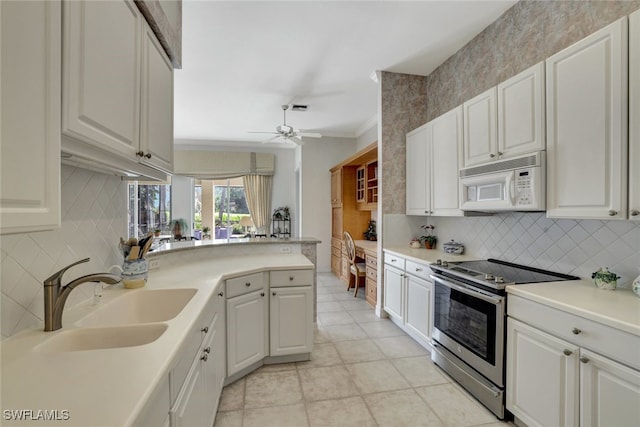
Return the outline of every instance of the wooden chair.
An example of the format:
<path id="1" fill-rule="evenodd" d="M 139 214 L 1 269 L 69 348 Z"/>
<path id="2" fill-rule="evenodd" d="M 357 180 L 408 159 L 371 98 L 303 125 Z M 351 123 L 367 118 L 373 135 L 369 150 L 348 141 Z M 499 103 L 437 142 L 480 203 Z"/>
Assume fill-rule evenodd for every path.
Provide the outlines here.
<path id="1" fill-rule="evenodd" d="M 360 278 L 366 278 L 366 264 L 363 262 L 357 262 L 355 250 L 355 245 L 353 240 L 351 236 L 348 232 L 344 232 L 344 240 L 346 245 L 350 266 L 350 274 L 355 275 L 355 283 L 354 285 L 355 289 L 354 296 L 356 298 L 359 286 L 365 286 L 365 281 L 363 280 L 360 284 Z M 351 280 L 349 280 L 347 291 L 351 288 Z"/>

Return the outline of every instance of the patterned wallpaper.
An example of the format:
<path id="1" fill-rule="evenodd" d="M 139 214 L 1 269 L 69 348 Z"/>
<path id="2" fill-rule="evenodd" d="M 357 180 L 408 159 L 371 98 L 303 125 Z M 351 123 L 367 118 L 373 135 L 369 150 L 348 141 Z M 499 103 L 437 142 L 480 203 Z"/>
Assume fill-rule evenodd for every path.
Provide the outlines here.
<path id="1" fill-rule="evenodd" d="M 119 236 L 126 236 L 127 226 L 126 183 L 117 177 L 63 165 L 61 174 L 62 192 L 62 228 L 50 231 L 4 235 L 0 237 L 0 331 L 3 339 L 25 329 L 42 324 L 44 311 L 43 302 L 43 281 L 53 273 L 78 260 L 89 257 L 91 261 L 75 267 L 64 275 L 65 282 L 83 275 L 103 271 L 115 264 L 121 264 L 122 258 L 117 248 Z M 93 283 L 77 287 L 70 295 L 66 306 L 70 307 L 93 296 Z"/>
<path id="2" fill-rule="evenodd" d="M 526 69 L 610 23 L 640 8 L 640 1 L 520 1 L 466 45 L 431 73 L 427 78 L 427 121 L 435 118 L 488 89 Z"/>
<path id="3" fill-rule="evenodd" d="M 379 144 L 379 157 L 384 167 L 381 168 L 382 175 L 380 192 L 379 197 L 382 202 L 382 213 L 405 213 L 405 144 L 406 133 L 418 127 L 426 122 L 426 77 L 420 76 L 385 72 L 381 72 L 380 81 L 380 97 L 379 116 L 381 140 Z"/>

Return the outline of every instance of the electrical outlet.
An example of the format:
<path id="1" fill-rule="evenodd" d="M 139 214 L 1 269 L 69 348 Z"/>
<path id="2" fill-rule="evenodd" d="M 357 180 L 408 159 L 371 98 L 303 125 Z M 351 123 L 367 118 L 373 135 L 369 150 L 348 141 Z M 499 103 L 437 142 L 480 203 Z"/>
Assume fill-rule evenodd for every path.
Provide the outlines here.
<path id="1" fill-rule="evenodd" d="M 289 246 L 284 246 L 280 247 L 280 253 L 291 253 L 291 247 Z"/>
<path id="2" fill-rule="evenodd" d="M 160 267 L 160 260 L 158 259 L 153 259 L 149 261 L 149 268 L 150 270 L 157 269 Z"/>

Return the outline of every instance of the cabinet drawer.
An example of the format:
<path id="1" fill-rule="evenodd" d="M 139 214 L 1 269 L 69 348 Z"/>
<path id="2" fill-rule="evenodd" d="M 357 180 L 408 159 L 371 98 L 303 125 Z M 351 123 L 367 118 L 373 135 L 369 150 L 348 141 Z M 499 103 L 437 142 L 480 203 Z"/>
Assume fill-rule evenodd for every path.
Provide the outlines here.
<path id="1" fill-rule="evenodd" d="M 376 281 L 369 278 L 367 278 L 365 291 L 366 289 L 366 300 L 370 305 L 375 306 L 377 301 L 377 285 Z"/>
<path id="2" fill-rule="evenodd" d="M 509 316 L 554 335 L 578 346 L 612 358 L 635 369 L 640 370 L 640 352 L 629 350 L 640 348 L 640 337 L 628 333 L 576 315 L 525 299 L 515 295 L 508 295 L 508 312 Z"/>
<path id="3" fill-rule="evenodd" d="M 256 273 L 254 274 L 242 276 L 226 280 L 227 298 L 233 298 L 233 297 L 246 294 L 263 288 L 265 282 L 264 273 Z"/>
<path id="4" fill-rule="evenodd" d="M 377 270 L 367 265 L 366 270 L 366 277 L 375 281 L 377 280 Z"/>
<path id="5" fill-rule="evenodd" d="M 313 270 L 310 270 L 296 270 L 274 271 L 270 271 L 270 287 L 302 286 L 311 286 L 313 282 Z"/>
<path id="6" fill-rule="evenodd" d="M 373 256 L 367 255 L 366 258 L 366 263 L 367 267 L 371 267 L 375 269 L 377 268 L 377 258 Z"/>
<path id="7" fill-rule="evenodd" d="M 406 272 L 413 275 L 426 280 L 431 281 L 430 277 L 431 271 L 427 265 L 408 260 L 406 260 L 405 269 Z"/>
<path id="8" fill-rule="evenodd" d="M 396 255 L 385 253 L 384 258 L 384 260 L 385 264 L 389 264 L 394 266 L 399 269 L 404 270 L 405 268 L 405 259 Z"/>

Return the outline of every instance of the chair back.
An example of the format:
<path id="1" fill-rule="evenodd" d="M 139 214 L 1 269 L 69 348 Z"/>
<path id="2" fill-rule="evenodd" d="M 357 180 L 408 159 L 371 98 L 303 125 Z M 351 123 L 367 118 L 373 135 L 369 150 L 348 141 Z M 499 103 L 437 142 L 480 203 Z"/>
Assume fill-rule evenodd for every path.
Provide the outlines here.
<path id="1" fill-rule="evenodd" d="M 346 232 L 344 232 L 344 240 L 346 245 L 347 251 L 347 255 L 351 264 L 355 264 L 355 245 L 350 233 Z"/>

